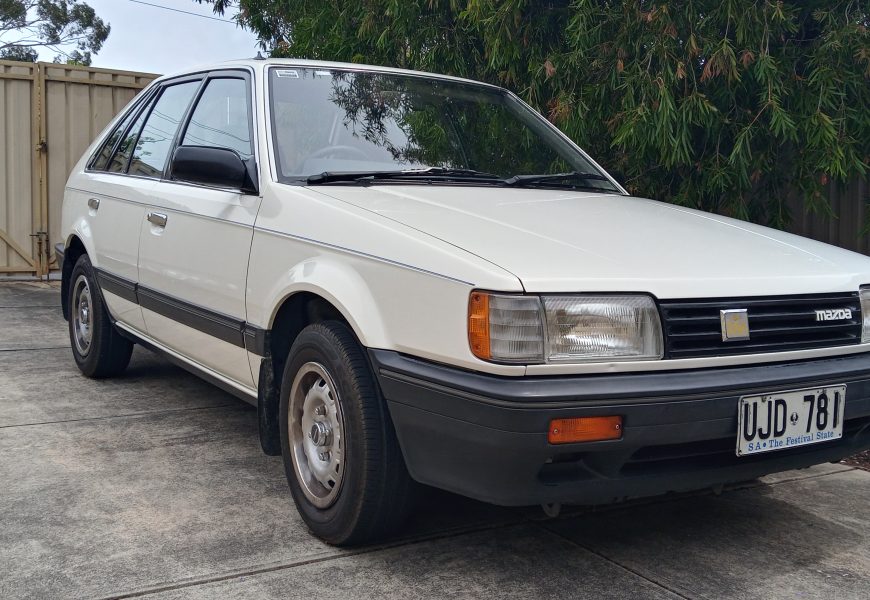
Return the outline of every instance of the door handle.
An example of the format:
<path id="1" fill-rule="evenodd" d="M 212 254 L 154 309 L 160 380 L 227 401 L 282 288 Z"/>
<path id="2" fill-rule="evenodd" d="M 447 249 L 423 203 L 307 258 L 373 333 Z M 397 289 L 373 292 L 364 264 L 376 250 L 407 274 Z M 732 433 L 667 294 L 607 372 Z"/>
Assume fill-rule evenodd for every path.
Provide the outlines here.
<path id="1" fill-rule="evenodd" d="M 100 204 L 100 200 L 96 198 L 90 198 L 87 203 L 89 208 L 95 211 L 99 209 Z"/>
<path id="2" fill-rule="evenodd" d="M 153 212 L 149 212 L 147 216 L 147 220 L 151 223 L 159 227 L 165 227 L 167 222 L 167 215 Z"/>

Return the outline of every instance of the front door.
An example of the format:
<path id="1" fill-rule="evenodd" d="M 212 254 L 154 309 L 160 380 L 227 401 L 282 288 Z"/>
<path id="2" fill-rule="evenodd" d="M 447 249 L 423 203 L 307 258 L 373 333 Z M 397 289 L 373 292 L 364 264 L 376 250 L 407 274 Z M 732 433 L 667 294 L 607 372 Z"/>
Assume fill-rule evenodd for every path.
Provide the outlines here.
<path id="1" fill-rule="evenodd" d="M 139 260 L 139 298 L 149 336 L 177 353 L 249 390 L 255 387 L 244 344 L 243 326 L 246 318 L 245 303 L 246 277 L 254 224 L 261 198 L 231 190 L 173 181 L 170 174 L 156 185 L 151 201 L 141 221 Z M 223 71 L 209 75 L 199 95 L 179 138 L 179 145 L 230 148 L 246 159 L 254 155 L 250 79 L 246 72 Z"/>

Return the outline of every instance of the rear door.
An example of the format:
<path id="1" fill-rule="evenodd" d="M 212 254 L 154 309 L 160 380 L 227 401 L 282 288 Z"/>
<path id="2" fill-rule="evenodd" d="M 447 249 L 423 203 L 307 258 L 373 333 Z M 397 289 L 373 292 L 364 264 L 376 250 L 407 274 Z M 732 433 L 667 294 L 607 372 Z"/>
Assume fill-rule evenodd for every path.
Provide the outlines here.
<path id="1" fill-rule="evenodd" d="M 153 104 L 158 92 L 153 88 L 134 103 L 116 125 L 87 165 L 80 189 L 67 189 L 67 202 L 79 202 L 86 207 L 81 214 L 87 223 L 80 227 L 82 234 L 91 236 L 95 255 L 91 258 L 110 313 L 119 321 L 144 332 L 144 322 L 134 289 L 138 279 L 138 248 L 140 228 L 150 190 L 154 183 L 127 175 L 127 166 L 131 152 L 145 119 Z"/>
<path id="2" fill-rule="evenodd" d="M 243 327 L 246 318 L 245 303 L 246 279 L 254 223 L 260 203 L 259 196 L 247 195 L 235 189 L 224 189 L 172 180 L 170 171 L 157 185 L 142 221 L 139 258 L 139 297 L 148 333 L 154 339 L 183 356 L 249 390 L 255 387 L 244 344 Z M 252 86 L 249 72 L 230 70 L 210 73 L 200 91 L 177 140 L 178 145 L 229 148 L 246 160 L 254 155 Z"/>

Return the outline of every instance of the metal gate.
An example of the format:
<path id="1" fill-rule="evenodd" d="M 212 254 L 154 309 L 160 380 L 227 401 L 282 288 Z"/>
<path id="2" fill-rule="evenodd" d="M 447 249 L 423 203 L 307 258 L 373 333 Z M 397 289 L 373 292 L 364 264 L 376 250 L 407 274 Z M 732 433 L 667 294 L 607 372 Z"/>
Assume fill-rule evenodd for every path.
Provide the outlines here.
<path id="1" fill-rule="evenodd" d="M 64 187 L 69 173 L 85 149 L 107 124 L 135 95 L 159 75 L 58 64 L 0 61 L 0 274 L 18 273 L 45 276 L 55 267 L 51 243 L 59 241 L 60 213 Z"/>

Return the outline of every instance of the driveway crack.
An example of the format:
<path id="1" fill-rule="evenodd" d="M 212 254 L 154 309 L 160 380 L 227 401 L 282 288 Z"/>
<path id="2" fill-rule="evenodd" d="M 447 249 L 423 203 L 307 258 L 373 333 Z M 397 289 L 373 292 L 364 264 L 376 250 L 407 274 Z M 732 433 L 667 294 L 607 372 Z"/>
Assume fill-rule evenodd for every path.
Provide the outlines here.
<path id="1" fill-rule="evenodd" d="M 386 550 L 475 533 L 513 527 L 525 524 L 526 520 L 521 517 L 516 519 L 510 519 L 494 522 L 457 527 L 422 535 L 409 537 L 370 546 L 348 550 L 337 549 L 334 553 L 327 552 L 314 556 L 288 561 L 249 567 L 226 573 L 217 573 L 174 582 L 169 582 L 138 590 L 102 597 L 102 600 L 118 600 L 142 597 L 165 592 L 190 588 L 291 569 L 312 564 L 323 563 L 344 558 L 374 553 Z"/>
<path id="2" fill-rule="evenodd" d="M 189 411 L 200 411 L 240 406 L 238 403 L 223 404 L 193 407 L 189 407 L 136 412 L 117 415 L 113 415 L 86 417 L 71 419 L 65 419 L 50 421 L 25 423 L 6 425 L 0 425 L 0 429 L 27 427 L 68 423 L 82 422 L 114 419 L 175 413 Z"/>
<path id="3" fill-rule="evenodd" d="M 693 600 L 693 596 L 689 596 L 675 588 L 662 582 L 652 578 L 645 574 L 635 569 L 617 561 L 597 550 L 549 528 L 544 522 L 535 523 L 541 530 L 574 546 L 584 550 L 600 558 L 622 570 L 646 581 L 655 586 L 660 588 L 673 595 L 684 600 Z"/>

